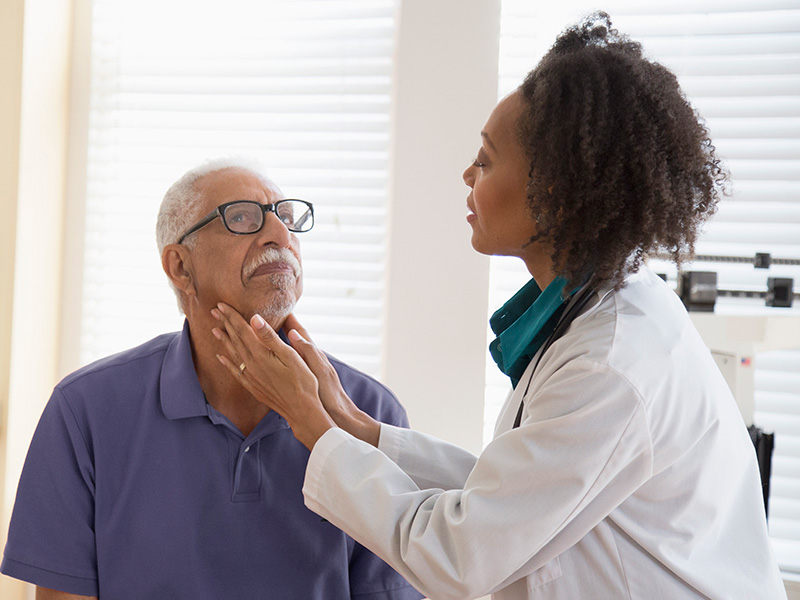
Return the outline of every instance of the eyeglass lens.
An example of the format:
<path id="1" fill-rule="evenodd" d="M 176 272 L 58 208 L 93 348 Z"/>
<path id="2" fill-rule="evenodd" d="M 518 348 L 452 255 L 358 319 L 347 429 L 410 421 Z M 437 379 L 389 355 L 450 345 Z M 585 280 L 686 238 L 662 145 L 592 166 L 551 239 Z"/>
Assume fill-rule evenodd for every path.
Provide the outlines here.
<path id="1" fill-rule="evenodd" d="M 225 209 L 223 216 L 226 225 L 232 232 L 243 234 L 252 233 L 259 230 L 263 225 L 265 213 L 262 205 L 248 201 L 230 203 Z M 302 202 L 290 200 L 278 201 L 274 207 L 276 215 L 289 230 L 303 232 L 309 230 L 313 224 L 312 214 L 309 206 Z"/>

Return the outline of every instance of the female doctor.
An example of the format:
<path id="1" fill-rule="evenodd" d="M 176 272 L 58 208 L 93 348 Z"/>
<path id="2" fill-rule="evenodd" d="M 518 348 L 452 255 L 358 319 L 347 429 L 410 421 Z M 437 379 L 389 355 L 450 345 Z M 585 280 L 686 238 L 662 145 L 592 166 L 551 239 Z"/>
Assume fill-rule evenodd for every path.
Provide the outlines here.
<path id="1" fill-rule="evenodd" d="M 676 294 L 642 263 L 647 254 L 666 250 L 678 261 L 692 251 L 699 227 L 713 211 L 725 179 L 707 134 L 669 70 L 644 58 L 639 45 L 612 29 L 607 14 L 599 13 L 565 32 L 519 88 L 496 106 L 482 132 L 477 157 L 464 173 L 473 246 L 479 253 L 520 256 L 534 278 L 490 319 L 496 335 L 491 354 L 515 386 L 499 418 L 494 439 L 478 457 L 427 435 L 380 424 L 358 410 L 344 393 L 331 366 L 292 316 L 287 327 L 290 348 L 256 315 L 248 322 L 224 303 L 212 312 L 219 321 L 220 359 L 255 397 L 281 414 L 311 452 L 303 490 L 307 506 L 382 557 L 423 593 L 436 600 L 475 598 L 490 593 L 497 599 L 769 599 L 786 597 L 769 543 L 755 453 L 731 394 Z"/>

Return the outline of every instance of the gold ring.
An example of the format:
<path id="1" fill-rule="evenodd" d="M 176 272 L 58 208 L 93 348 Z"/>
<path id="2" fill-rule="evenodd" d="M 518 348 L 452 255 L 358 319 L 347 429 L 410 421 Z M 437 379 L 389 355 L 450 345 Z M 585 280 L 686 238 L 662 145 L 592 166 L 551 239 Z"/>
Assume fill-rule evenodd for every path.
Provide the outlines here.
<path id="1" fill-rule="evenodd" d="M 246 366 L 244 362 L 242 362 L 239 366 L 239 370 L 241 376 L 243 374 L 246 368 Z"/>

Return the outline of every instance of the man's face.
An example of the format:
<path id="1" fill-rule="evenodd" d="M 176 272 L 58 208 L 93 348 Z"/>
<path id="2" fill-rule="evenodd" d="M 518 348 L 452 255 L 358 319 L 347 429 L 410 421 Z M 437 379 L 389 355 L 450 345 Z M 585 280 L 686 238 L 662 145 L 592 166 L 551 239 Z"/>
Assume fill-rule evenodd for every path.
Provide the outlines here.
<path id="1" fill-rule="evenodd" d="M 237 235 L 227 230 L 221 218 L 216 219 L 192 235 L 196 236 L 194 248 L 191 250 L 195 295 L 187 303 L 208 315 L 212 307 L 221 301 L 233 306 L 247 319 L 257 312 L 274 328 L 281 326 L 285 318 L 293 309 L 302 292 L 302 272 L 298 238 L 271 211 L 266 213 L 263 228 L 255 234 Z M 196 184 L 203 200 L 199 219 L 224 203 L 239 200 L 249 200 L 270 205 L 284 196 L 275 184 L 266 184 L 254 174 L 240 168 L 229 168 L 211 173 L 200 179 Z"/>

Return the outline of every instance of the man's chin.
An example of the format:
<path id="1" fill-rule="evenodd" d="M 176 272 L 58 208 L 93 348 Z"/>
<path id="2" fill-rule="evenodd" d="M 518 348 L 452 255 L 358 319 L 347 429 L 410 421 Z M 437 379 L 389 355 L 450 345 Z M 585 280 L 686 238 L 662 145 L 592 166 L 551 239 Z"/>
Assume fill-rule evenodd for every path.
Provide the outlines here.
<path id="1" fill-rule="evenodd" d="M 293 297 L 286 296 L 281 298 L 273 298 L 271 302 L 259 308 L 256 312 L 275 330 L 279 330 L 285 320 L 294 309 L 297 300 Z"/>

